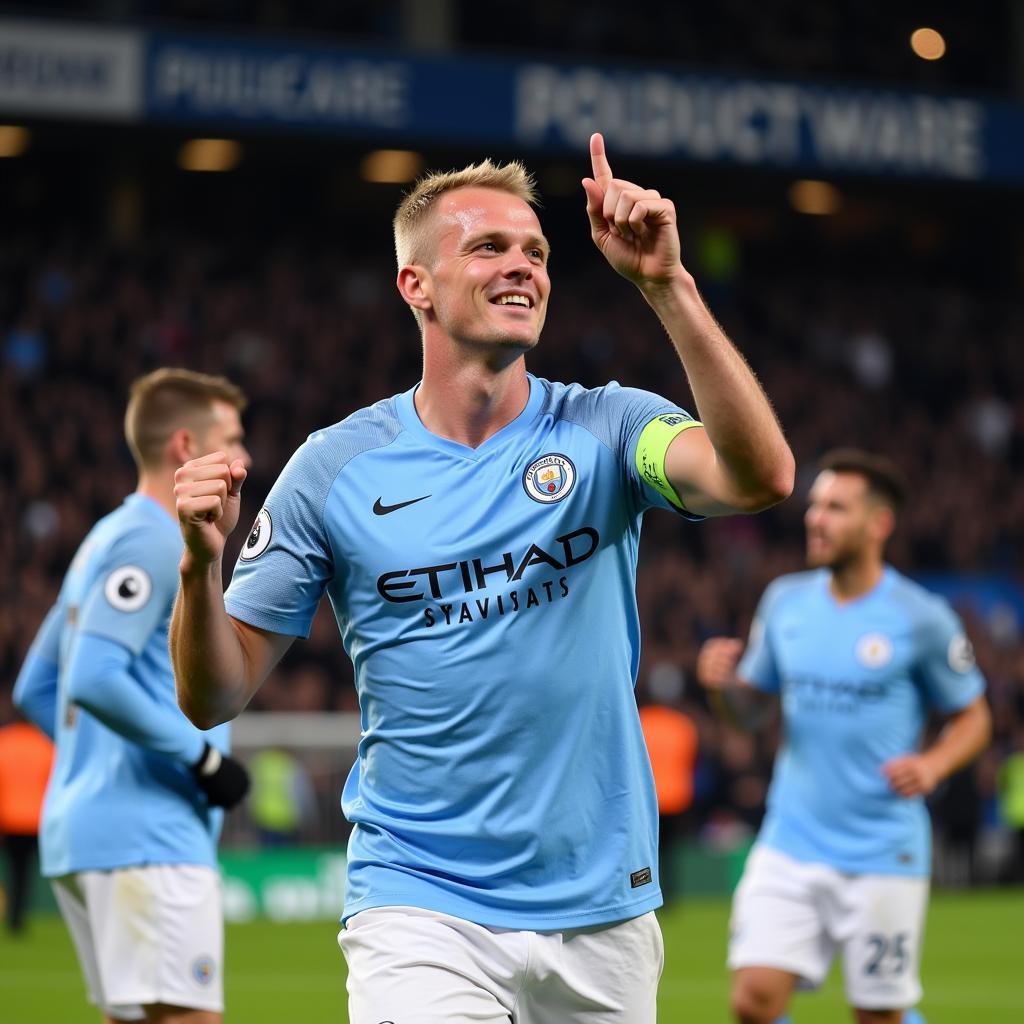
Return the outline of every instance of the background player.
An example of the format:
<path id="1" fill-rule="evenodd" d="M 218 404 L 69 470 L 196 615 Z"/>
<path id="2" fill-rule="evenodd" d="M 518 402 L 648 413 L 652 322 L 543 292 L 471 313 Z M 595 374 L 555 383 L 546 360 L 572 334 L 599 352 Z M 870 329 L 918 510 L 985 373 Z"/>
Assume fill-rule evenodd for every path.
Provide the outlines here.
<path id="1" fill-rule="evenodd" d="M 365 1022 L 653 1021 L 662 954 L 657 920 L 656 801 L 633 694 L 639 654 L 634 574 L 641 513 L 655 505 L 697 515 L 759 509 L 789 494 L 794 463 L 766 398 L 746 365 L 710 316 L 681 262 L 674 206 L 656 192 L 613 178 L 598 134 L 591 140 L 594 177 L 583 180 L 593 239 L 614 268 L 637 285 L 666 328 L 684 364 L 705 425 L 661 397 L 612 385 L 591 392 L 528 376 L 523 356 L 538 343 L 549 297 L 548 246 L 533 208 L 534 186 L 520 165 L 482 165 L 423 180 L 400 205 L 395 221 L 399 292 L 422 328 L 423 383 L 312 436 L 283 471 L 249 535 L 224 606 L 220 564 L 225 536 L 235 526 L 244 467 L 221 454 L 190 462 L 177 475 L 178 510 L 187 545 L 171 639 L 183 709 L 204 727 L 237 714 L 297 634 L 306 636 L 318 601 L 328 591 L 356 674 L 364 733 L 342 802 L 353 823 L 342 947 L 348 960 L 351 1020 Z"/>
<path id="2" fill-rule="evenodd" d="M 124 430 L 139 471 L 138 487 L 119 508 L 95 524 L 75 556 L 55 604 L 30 649 L 15 687 L 15 703 L 56 741 L 56 759 L 44 805 L 40 840 L 41 860 L 75 944 L 91 999 L 109 1020 L 217 1024 L 223 1008 L 221 895 L 215 848 L 223 811 L 243 798 L 249 782 L 244 767 L 227 756 L 229 734 L 223 727 L 204 734 L 187 721 L 177 706 L 166 639 L 182 545 L 174 517 L 173 474 L 184 461 L 214 449 L 226 452 L 240 465 L 249 465 L 240 418 L 246 399 L 229 380 L 180 369 L 161 369 L 134 381 Z"/>
<path id="3" fill-rule="evenodd" d="M 930 824 L 923 797 L 985 746 L 991 729 L 983 682 L 961 624 L 947 604 L 883 563 L 883 550 L 903 501 L 903 485 L 895 468 L 884 458 L 848 448 L 828 454 L 812 487 L 806 518 L 808 571 L 779 578 L 765 591 L 752 626 L 745 655 L 740 640 L 721 638 L 706 641 L 698 657 L 698 678 L 742 718 L 757 717 L 757 694 L 780 694 L 785 733 L 769 795 L 767 815 L 734 899 L 729 965 L 735 972 L 731 1005 L 741 1024 L 769 1024 L 783 1012 L 797 983 L 815 987 L 824 980 L 835 952 L 843 953 L 846 994 L 860 1024 L 896 1024 L 922 994 L 918 976 L 930 867 Z M 946 728 L 929 748 L 917 752 L 929 707 L 951 715 Z"/>

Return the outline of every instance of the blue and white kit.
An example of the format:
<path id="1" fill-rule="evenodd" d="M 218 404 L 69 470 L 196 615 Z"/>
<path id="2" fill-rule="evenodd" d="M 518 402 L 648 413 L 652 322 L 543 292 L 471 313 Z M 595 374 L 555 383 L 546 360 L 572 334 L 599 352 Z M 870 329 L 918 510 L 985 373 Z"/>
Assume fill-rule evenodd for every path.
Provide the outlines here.
<path id="1" fill-rule="evenodd" d="M 146 865 L 187 864 L 217 868 L 215 847 L 224 812 L 208 805 L 190 770 L 208 742 L 226 754 L 229 741 L 228 725 L 204 732 L 191 725 L 178 708 L 168 646 L 168 626 L 177 588 L 182 539 L 176 522 L 155 500 L 135 493 L 91 529 L 68 570 L 57 601 L 37 635 L 18 680 L 14 699 L 38 725 L 57 741 L 55 761 L 44 804 L 40 834 L 41 867 L 45 876 Z"/>
<path id="2" fill-rule="evenodd" d="M 532 378 L 523 413 L 475 449 L 432 434 L 417 417 L 413 388 L 313 434 L 293 457 L 272 490 L 243 548 L 225 601 L 229 614 L 260 629 L 305 637 L 322 594 L 327 592 L 355 672 L 363 736 L 341 800 L 345 815 L 355 826 L 349 843 L 346 917 L 371 907 L 408 905 L 495 927 L 553 931 L 637 917 L 658 906 L 656 796 L 633 695 L 641 644 L 634 587 L 641 516 L 650 507 L 674 507 L 637 469 L 637 438 L 653 419 L 699 427 L 687 414 L 657 395 L 612 384 L 593 391 Z"/>
<path id="3" fill-rule="evenodd" d="M 776 763 L 759 842 L 801 861 L 821 863 L 849 873 L 927 876 L 930 872 L 930 823 L 923 798 L 904 799 L 892 790 L 881 768 L 889 759 L 917 751 L 930 709 L 952 714 L 973 702 L 985 689 L 960 621 L 946 602 L 887 566 L 876 588 L 854 601 L 840 604 L 831 594 L 827 568 L 784 576 L 773 582 L 763 595 L 737 675 L 764 691 L 781 694 L 785 736 Z"/>

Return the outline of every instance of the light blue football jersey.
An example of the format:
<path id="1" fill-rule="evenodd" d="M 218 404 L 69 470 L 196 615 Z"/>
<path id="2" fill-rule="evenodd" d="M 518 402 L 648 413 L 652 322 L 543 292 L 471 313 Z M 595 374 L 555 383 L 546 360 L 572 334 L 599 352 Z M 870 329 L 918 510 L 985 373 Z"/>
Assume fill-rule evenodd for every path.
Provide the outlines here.
<path id="1" fill-rule="evenodd" d="M 244 546 L 225 601 L 230 614 L 259 628 L 304 637 L 325 589 L 355 671 L 363 734 L 342 798 L 344 814 L 355 826 L 350 839 L 345 917 L 378 905 L 413 905 L 493 926 L 535 930 L 571 928 L 629 918 L 659 906 L 656 797 L 633 692 L 641 645 L 634 582 L 641 517 L 647 507 L 669 504 L 639 476 L 634 457 L 641 428 L 659 415 L 690 417 L 660 397 L 613 384 L 592 391 L 530 377 L 530 398 L 519 416 L 475 449 L 433 435 L 418 419 L 411 389 L 310 436 L 279 477 Z"/>
<path id="2" fill-rule="evenodd" d="M 828 569 L 783 576 L 772 583 L 761 600 L 737 674 L 763 691 L 780 693 L 785 737 L 775 765 L 760 841 L 797 859 L 828 864 L 844 872 L 924 876 L 930 872 L 930 822 L 923 798 L 902 798 L 891 789 L 881 769 L 886 760 L 917 751 L 929 710 L 950 713 L 964 708 L 983 692 L 984 686 L 959 619 L 945 601 L 887 566 L 877 587 L 859 599 L 841 605 L 832 597 Z"/>
<path id="3" fill-rule="evenodd" d="M 83 870 L 105 870 L 135 865 L 181 863 L 216 866 L 215 846 L 224 812 L 209 807 L 186 763 L 146 748 L 118 734 L 69 699 L 68 667 L 76 643 L 89 636 L 111 639 L 131 650 L 131 678 L 180 722 L 183 749 L 191 742 L 198 758 L 205 740 L 227 753 L 230 732 L 226 725 L 201 733 L 178 710 L 168 646 L 168 626 L 177 588 L 182 539 L 175 520 L 152 499 L 133 493 L 119 508 L 98 522 L 81 545 L 65 577 L 53 617 L 60 625 L 58 660 L 59 676 L 55 761 L 44 804 L 40 834 L 41 867 L 47 877 Z"/>

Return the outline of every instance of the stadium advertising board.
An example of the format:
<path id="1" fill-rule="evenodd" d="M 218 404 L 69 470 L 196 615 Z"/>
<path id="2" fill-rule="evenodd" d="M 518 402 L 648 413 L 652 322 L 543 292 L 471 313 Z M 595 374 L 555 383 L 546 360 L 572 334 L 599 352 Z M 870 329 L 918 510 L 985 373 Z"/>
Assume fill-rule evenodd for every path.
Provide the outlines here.
<path id="1" fill-rule="evenodd" d="M 839 90 L 785 83 L 646 72 L 608 71 L 590 67 L 563 69 L 548 65 L 532 65 L 517 72 L 517 137 L 532 144 L 554 141 L 585 149 L 591 133 L 600 129 L 614 150 L 648 156 L 679 156 L 698 161 L 730 161 L 753 165 L 805 165 L 847 171 L 887 172 L 977 180 L 985 176 L 984 132 L 987 112 L 982 104 L 966 99 Z"/>
<path id="2" fill-rule="evenodd" d="M 64 24 L 57 26 L 33 22 L 0 20 L 0 111 L 26 115 L 123 119 L 135 119 L 142 115 L 142 88 L 143 37 L 139 32 L 102 29 Z"/>
<path id="3" fill-rule="evenodd" d="M 276 921 L 336 919 L 343 911 L 346 880 L 346 858 L 343 848 L 319 847 L 279 847 L 281 848 L 220 850 L 219 859 L 223 882 L 225 920 L 239 922 L 261 917 Z M 704 897 L 725 895 L 733 890 L 741 874 L 750 842 L 719 850 L 688 842 L 677 844 L 672 853 L 669 870 L 677 874 L 679 891 L 688 895 Z"/>
<path id="4" fill-rule="evenodd" d="M 591 132 L 600 129 L 614 150 L 623 154 L 845 173 L 889 174 L 959 180 L 1024 179 L 1024 108 L 961 97 L 849 88 L 633 68 L 485 60 L 467 56 L 425 57 L 155 34 L 147 63 L 147 110 L 153 118 L 344 130 L 401 141 L 408 139 L 460 142 L 518 143 L 533 149 L 584 151 Z"/>
<path id="5" fill-rule="evenodd" d="M 381 131 L 410 130 L 415 111 L 411 87 L 418 70 L 415 62 L 317 49 L 285 48 L 271 44 L 239 46 L 235 43 L 189 37 L 156 36 L 153 41 L 147 64 L 147 109 L 153 117 L 168 117 L 188 121 L 199 119 L 342 129 L 360 128 Z"/>
<path id="6" fill-rule="evenodd" d="M 975 98 L 690 73 L 674 69 L 483 58 L 464 55 L 424 56 L 238 37 L 85 28 L 57 23 L 0 21 L 0 110 L 52 116 L 120 117 L 206 126 L 310 129 L 403 144 L 413 141 L 496 145 L 579 153 L 592 131 L 600 129 L 615 152 L 625 155 L 839 174 L 880 174 L 963 181 L 1024 181 L 1024 106 Z"/>
<path id="7" fill-rule="evenodd" d="M 225 919 L 231 922 L 247 921 L 257 917 L 266 917 L 275 921 L 293 921 L 337 918 L 341 914 L 344 903 L 346 859 L 342 851 L 312 848 L 282 848 L 277 850 L 221 851 L 219 859 L 223 878 L 224 910 Z"/>

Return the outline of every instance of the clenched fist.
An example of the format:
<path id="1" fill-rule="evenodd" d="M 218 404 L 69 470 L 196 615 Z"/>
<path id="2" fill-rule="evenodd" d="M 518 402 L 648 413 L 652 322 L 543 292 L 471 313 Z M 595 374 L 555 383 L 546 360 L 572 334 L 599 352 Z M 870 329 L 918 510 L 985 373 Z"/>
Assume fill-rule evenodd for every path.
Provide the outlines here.
<path id="1" fill-rule="evenodd" d="M 188 554 L 199 567 L 215 562 L 222 556 L 225 540 L 237 524 L 239 514 L 241 489 L 246 476 L 246 469 L 242 459 L 237 458 L 230 462 L 224 452 L 215 452 L 185 463 L 176 471 L 174 491 L 179 522 Z"/>
<path id="2" fill-rule="evenodd" d="M 703 644 L 697 657 L 696 672 L 698 680 L 706 689 L 721 690 L 731 681 L 735 679 L 735 672 L 744 648 L 743 642 L 739 638 L 712 638 Z"/>
<path id="3" fill-rule="evenodd" d="M 935 788 L 940 778 L 926 754 L 912 753 L 890 759 L 882 765 L 882 771 L 893 791 L 905 798 L 929 795 Z"/>

